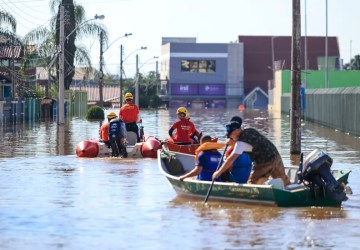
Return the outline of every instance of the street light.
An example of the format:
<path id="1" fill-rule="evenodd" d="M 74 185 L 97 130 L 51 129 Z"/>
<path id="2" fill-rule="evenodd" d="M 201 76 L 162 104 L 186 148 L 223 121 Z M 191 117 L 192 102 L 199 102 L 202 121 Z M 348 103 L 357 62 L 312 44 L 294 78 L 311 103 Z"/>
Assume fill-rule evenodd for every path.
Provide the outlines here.
<path id="1" fill-rule="evenodd" d="M 132 33 L 125 33 L 125 35 L 123 36 L 121 36 L 116 39 L 104 50 L 103 49 L 103 34 L 101 31 L 100 36 L 100 69 L 99 88 L 99 92 L 100 102 L 100 106 L 103 106 L 103 68 L 104 61 L 103 54 L 118 40 L 125 37 L 132 35 Z"/>
<path id="2" fill-rule="evenodd" d="M 154 57 L 150 58 L 140 65 L 139 70 L 146 64 L 150 61 L 156 59 L 160 58 L 157 56 L 152 56 Z"/>
<path id="3" fill-rule="evenodd" d="M 102 52 L 104 53 L 117 41 L 122 38 L 127 37 L 132 35 L 132 33 L 125 33 L 124 35 L 117 38 Z"/>
<path id="4" fill-rule="evenodd" d="M 123 64 L 131 55 L 140 50 L 145 50 L 148 48 L 145 46 L 143 46 L 133 51 L 123 60 L 123 45 L 121 45 L 120 50 L 120 100 L 119 106 L 121 107 L 121 106 L 123 102 L 123 96 L 122 92 L 123 88 Z M 135 98 L 137 98 L 136 95 Z"/>
<path id="5" fill-rule="evenodd" d="M 61 5 L 60 12 L 60 33 L 59 42 L 60 46 L 59 65 L 59 84 L 58 111 L 58 124 L 60 125 L 65 123 L 64 120 L 65 120 L 64 115 L 64 63 L 65 59 L 64 57 L 65 39 L 68 39 L 79 27 L 85 23 L 96 19 L 100 19 L 101 20 L 105 18 L 105 16 L 103 15 L 95 15 L 94 18 L 93 18 L 86 20 L 78 25 L 65 37 L 64 32 L 65 34 L 64 27 L 64 7 L 65 6 Z"/>
<path id="6" fill-rule="evenodd" d="M 91 21 L 98 19 L 101 20 L 105 19 L 105 15 L 98 15 L 96 14 L 93 18 L 86 20 L 83 22 L 77 25 L 66 37 L 67 40 L 79 27 L 88 22 Z"/>

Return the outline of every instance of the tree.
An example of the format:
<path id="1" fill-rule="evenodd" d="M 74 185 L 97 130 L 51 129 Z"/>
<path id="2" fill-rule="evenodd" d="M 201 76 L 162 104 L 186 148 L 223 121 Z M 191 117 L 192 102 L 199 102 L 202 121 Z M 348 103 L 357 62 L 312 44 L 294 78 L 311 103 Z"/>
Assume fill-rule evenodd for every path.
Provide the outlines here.
<path id="1" fill-rule="evenodd" d="M 15 34 L 16 32 L 16 25 L 17 27 L 16 19 L 9 13 L 5 11 L 1 10 L 0 11 L 0 44 L 13 45 L 21 45 L 21 43 L 19 37 Z"/>
<path id="2" fill-rule="evenodd" d="M 351 59 L 350 63 L 348 63 L 344 65 L 345 70 L 360 70 L 360 55 L 356 55 L 353 59 Z"/>
<path id="3" fill-rule="evenodd" d="M 0 11 L 0 34 L 2 39 L 8 35 L 14 34 L 16 31 L 16 26 L 17 26 L 15 18 L 9 13 L 5 11 L 1 10 Z M 1 41 L 0 43 L 2 43 Z"/>
<path id="4" fill-rule="evenodd" d="M 104 35 L 104 42 L 108 44 L 108 35 L 105 27 L 102 25 L 95 22 L 87 21 L 84 8 L 82 6 L 74 4 L 74 0 L 50 0 L 50 8 L 54 15 L 51 20 L 49 28 L 44 27 L 40 27 L 30 32 L 25 36 L 24 41 L 28 44 L 35 43 L 40 57 L 44 59 L 43 63 L 49 67 L 53 67 L 54 64 L 58 70 L 58 62 L 57 58 L 59 54 L 58 50 L 60 30 L 60 8 L 62 4 L 64 7 L 64 32 L 66 37 L 64 46 L 65 60 L 64 70 L 65 76 L 65 89 L 69 89 L 71 82 L 75 72 L 75 63 L 83 65 L 90 71 L 92 67 L 90 54 L 86 47 L 81 44 L 81 39 L 89 37 L 97 37 L 102 31 Z"/>

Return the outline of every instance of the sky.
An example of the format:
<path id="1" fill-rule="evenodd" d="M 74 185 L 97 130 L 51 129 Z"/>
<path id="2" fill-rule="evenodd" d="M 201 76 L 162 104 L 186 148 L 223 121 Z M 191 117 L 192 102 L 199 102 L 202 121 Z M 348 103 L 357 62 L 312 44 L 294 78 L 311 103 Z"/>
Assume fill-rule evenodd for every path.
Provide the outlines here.
<path id="1" fill-rule="evenodd" d="M 198 43 L 224 43 L 235 42 L 240 35 L 292 36 L 292 0 L 152 0 L 73 0 L 78 4 L 82 5 L 85 9 L 88 19 L 101 14 L 105 15 L 105 20 L 96 20 L 106 26 L 109 36 L 109 44 L 113 44 L 103 53 L 105 62 L 104 73 L 119 74 L 120 70 L 120 44 L 124 46 L 123 65 L 126 77 L 133 77 L 136 69 L 136 55 L 138 53 L 140 72 L 146 75 L 148 71 L 155 71 L 156 60 L 161 61 L 161 37 L 196 37 Z M 358 12 L 360 8 L 360 0 L 301 0 L 301 35 L 316 36 L 326 36 L 326 24 L 328 36 L 338 36 L 341 57 L 345 63 L 349 62 L 350 58 L 360 54 L 360 34 L 358 26 L 360 19 Z M 9 12 L 16 18 L 18 25 L 16 34 L 23 36 L 36 27 L 49 24 L 51 14 L 49 6 L 49 0 L 0 0 L 0 8 Z M 93 38 L 81 42 L 91 50 L 93 66 L 99 68 L 99 39 Z M 120 38 L 126 33 L 132 33 L 132 36 Z M 138 50 L 142 46 L 146 46 L 148 50 Z M 326 13 L 328 17 L 326 23 Z M 326 12 L 326 3 L 328 7 Z"/>

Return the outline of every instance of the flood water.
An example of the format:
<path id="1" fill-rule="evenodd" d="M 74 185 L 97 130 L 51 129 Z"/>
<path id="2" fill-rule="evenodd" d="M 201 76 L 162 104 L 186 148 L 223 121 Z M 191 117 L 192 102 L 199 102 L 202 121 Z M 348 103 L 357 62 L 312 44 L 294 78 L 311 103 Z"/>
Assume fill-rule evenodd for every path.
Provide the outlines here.
<path id="1" fill-rule="evenodd" d="M 85 139 L 98 138 L 99 122 L 92 122 L 78 118 L 73 118 L 60 128 L 52 121 L 21 125 L 1 127 L 0 156 L 0 249 L 186 249 L 359 249 L 360 239 L 360 172 L 360 138 L 304 121 L 302 133 L 302 149 L 305 154 L 318 147 L 327 152 L 333 159 L 333 168 L 352 170 L 348 181 L 354 193 L 340 208 L 283 208 L 212 201 L 210 196 L 208 205 L 204 205 L 203 200 L 178 197 L 158 170 L 156 159 L 115 159 L 95 158 L 91 159 L 77 158 L 75 154 L 76 144 Z M 244 118 L 244 125 L 254 127 L 270 138 L 278 148 L 286 165 L 298 164 L 289 155 L 290 124 L 287 115 L 277 116 L 266 111 L 254 110 L 239 112 L 235 110 L 190 110 L 191 119 L 203 133 L 219 137 L 219 141 L 224 141 L 224 125 L 234 114 Z M 169 126 L 176 120 L 175 110 L 141 111 L 146 135 L 152 135 L 162 139 L 167 138 Z"/>

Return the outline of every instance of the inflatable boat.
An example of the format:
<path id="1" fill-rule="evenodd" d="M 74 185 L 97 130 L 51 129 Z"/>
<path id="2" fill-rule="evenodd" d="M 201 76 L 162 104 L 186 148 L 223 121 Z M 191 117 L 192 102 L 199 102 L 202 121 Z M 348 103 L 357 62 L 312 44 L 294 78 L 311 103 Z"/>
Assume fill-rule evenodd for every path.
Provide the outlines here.
<path id="1" fill-rule="evenodd" d="M 160 140 L 159 140 L 153 136 L 143 136 L 142 141 L 137 143 L 136 133 L 127 131 L 127 138 L 126 149 L 128 154 L 128 158 L 145 158 L 143 157 L 152 158 L 157 158 L 157 150 L 162 148 Z M 76 153 L 77 157 L 93 158 L 96 157 L 109 157 L 112 155 L 112 151 L 105 143 L 100 141 L 97 139 L 92 139 L 86 140 L 80 142 L 76 147 Z"/>

